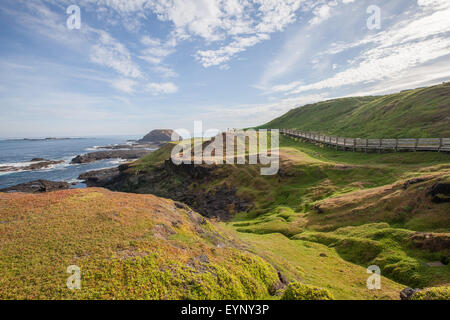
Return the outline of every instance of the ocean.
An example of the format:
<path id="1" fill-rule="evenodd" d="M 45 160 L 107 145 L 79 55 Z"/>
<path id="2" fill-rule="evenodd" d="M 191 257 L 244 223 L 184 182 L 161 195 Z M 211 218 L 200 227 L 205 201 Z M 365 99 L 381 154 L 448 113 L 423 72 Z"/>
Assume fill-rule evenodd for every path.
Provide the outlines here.
<path id="1" fill-rule="evenodd" d="M 19 184 L 42 179 L 54 181 L 63 181 L 71 183 L 76 183 L 73 188 L 82 188 L 86 186 L 77 179 L 80 174 L 88 171 L 114 167 L 120 164 L 124 160 L 118 159 L 104 160 L 96 162 L 84 164 L 70 164 L 71 160 L 78 155 L 103 150 L 98 147 L 122 144 L 126 144 L 128 140 L 135 140 L 141 138 L 137 136 L 115 136 L 113 137 L 85 138 L 57 140 L 0 140 L 0 166 L 9 166 L 20 167 L 26 165 L 34 158 L 43 158 L 49 160 L 63 160 L 64 163 L 54 165 L 46 169 L 34 171 L 0 172 L 0 189 L 9 187 Z"/>

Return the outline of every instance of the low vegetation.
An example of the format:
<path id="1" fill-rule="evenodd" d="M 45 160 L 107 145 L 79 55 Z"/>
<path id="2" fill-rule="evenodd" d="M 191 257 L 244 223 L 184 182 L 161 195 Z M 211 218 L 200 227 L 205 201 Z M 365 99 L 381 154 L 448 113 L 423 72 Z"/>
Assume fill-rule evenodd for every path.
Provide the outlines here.
<path id="1" fill-rule="evenodd" d="M 292 110 L 280 117 L 260 127 L 262 128 L 275 128 L 298 129 L 305 131 L 314 131 L 329 135 L 346 136 L 350 138 L 427 138 L 450 137 L 450 81 L 441 85 L 404 91 L 399 93 L 383 96 L 361 97 L 355 97 L 331 100 L 301 107 Z"/>
<path id="2" fill-rule="evenodd" d="M 450 300 L 450 287 L 446 286 L 447 287 L 440 287 L 430 288 L 423 290 L 419 291 L 413 295 L 412 300 Z"/>
<path id="3" fill-rule="evenodd" d="M 184 205 L 149 195 L 138 195 L 115 193 L 101 189 L 63 191 L 37 195 L 15 194 L 0 194 L 0 271 L 2 275 L 0 282 L 0 299 L 251 299 L 267 299 L 278 281 L 277 273 L 272 266 L 260 258 L 241 249 L 238 241 L 224 236 L 210 223 Z M 72 265 L 80 266 L 82 274 L 81 290 L 69 290 L 66 286 L 67 277 L 66 268 Z"/>
<path id="4" fill-rule="evenodd" d="M 303 284 L 296 282 L 291 282 L 287 287 L 283 293 L 282 300 L 333 300 L 333 296 L 328 290 L 314 287 Z"/>
<path id="5" fill-rule="evenodd" d="M 155 193 L 178 200 L 180 190 L 187 190 L 183 197 L 202 213 L 201 200 L 209 207 L 225 208 L 232 219 L 215 225 L 233 238 L 238 238 L 248 245 L 251 252 L 269 262 L 286 280 L 326 289 L 337 299 L 398 299 L 400 290 L 406 286 L 421 288 L 444 285 L 450 280 L 449 251 L 446 243 L 450 230 L 450 202 L 435 203 L 429 191 L 436 183 L 450 183 L 450 163 L 448 154 L 427 152 L 403 153 L 358 153 L 342 151 L 280 137 L 280 171 L 275 176 L 260 176 L 260 165 L 193 165 L 175 169 L 163 164 L 170 156 L 173 145 L 164 146 L 158 154 L 148 156 L 132 164 L 129 170 L 132 192 Z M 380 267 L 383 277 L 383 291 L 370 291 L 366 289 L 367 267 L 374 264 Z M 414 239 L 430 232 L 434 241 L 432 245 Z M 249 205 L 244 209 L 236 205 L 236 197 Z M 230 192 L 223 197 L 223 190 L 233 190 L 232 197 Z M 214 195 L 203 200 L 203 195 Z"/>

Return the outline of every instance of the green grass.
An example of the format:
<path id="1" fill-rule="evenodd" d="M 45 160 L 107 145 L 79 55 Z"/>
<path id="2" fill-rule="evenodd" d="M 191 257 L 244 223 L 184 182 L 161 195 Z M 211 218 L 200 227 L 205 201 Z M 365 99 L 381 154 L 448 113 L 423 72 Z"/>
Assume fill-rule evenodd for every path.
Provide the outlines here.
<path id="1" fill-rule="evenodd" d="M 294 109 L 282 116 L 260 127 L 261 128 L 284 128 L 318 132 L 329 135 L 335 135 L 352 138 L 427 138 L 450 137 L 450 122 L 448 116 L 450 112 L 450 82 L 440 85 L 412 90 L 384 96 L 368 97 L 358 97 L 338 99 L 313 104 Z"/>
<path id="2" fill-rule="evenodd" d="M 288 238 L 319 243 L 333 248 L 342 259 L 362 266 L 379 265 L 382 269 L 383 275 L 402 284 L 423 287 L 446 283 L 450 277 L 450 266 L 428 267 L 426 262 L 446 260 L 448 252 L 433 253 L 411 247 L 408 239 L 415 231 L 438 232 L 450 232 L 450 204 L 445 203 L 437 205 L 432 203 L 426 192 L 437 180 L 444 181 L 450 176 L 449 155 L 433 153 L 354 153 L 325 148 L 283 137 L 280 142 L 282 159 L 282 175 L 275 177 L 259 177 L 239 179 L 244 174 L 236 171 L 229 175 L 226 182 L 241 189 L 243 194 L 254 200 L 255 208 L 249 212 L 237 214 L 229 225 L 245 239 L 250 235 L 269 237 L 275 234 L 281 234 Z M 404 189 L 402 180 L 427 175 L 429 179 Z M 257 180 L 258 190 L 247 182 Z M 316 211 L 315 206 L 321 206 L 322 214 Z M 373 224 L 381 220 L 388 223 Z M 313 285 L 321 285 L 315 281 Z"/>
<path id="3" fill-rule="evenodd" d="M 396 169 L 402 171 L 410 171 L 415 168 L 422 168 L 424 165 L 428 167 L 441 164 L 445 164 L 450 166 L 450 155 L 446 153 L 428 152 L 398 152 L 376 153 L 353 152 L 337 150 L 335 148 L 327 146 L 321 146 L 305 142 L 301 142 L 285 136 L 280 136 L 280 147 L 289 148 L 293 148 L 308 155 L 314 159 L 326 162 L 333 163 L 356 165 L 361 165 L 365 167 L 383 167 L 391 169 Z"/>
<path id="4" fill-rule="evenodd" d="M 141 158 L 133 163 L 132 167 L 134 171 L 139 172 L 147 172 L 152 169 L 163 164 L 165 160 L 170 159 L 172 150 L 176 143 L 166 143 L 165 145 L 148 155 Z"/>
<path id="5" fill-rule="evenodd" d="M 412 300 L 450 300 L 450 287 L 448 286 L 443 286 L 445 287 L 440 287 L 430 288 L 418 292 L 413 295 Z"/>
<path id="6" fill-rule="evenodd" d="M 224 236 L 210 223 L 188 208 L 180 209 L 171 201 L 153 196 L 118 193 L 93 188 L 80 190 L 70 190 L 37 195 L 21 194 L 0 194 L 0 274 L 0 299 L 269 299 L 278 278 L 276 270 L 264 260 L 237 247 L 237 240 Z M 65 271 L 70 264 L 81 267 L 81 290 L 70 291 L 65 285 L 69 275 Z"/>
<path id="7" fill-rule="evenodd" d="M 218 225 L 247 243 L 250 250 L 270 263 L 285 276 L 287 281 L 297 281 L 304 284 L 328 290 L 335 299 L 399 299 L 399 292 L 405 287 L 382 276 L 382 290 L 368 290 L 366 284 L 368 275 L 366 270 L 368 266 L 359 266 L 342 258 L 335 249 L 319 243 L 308 241 L 290 239 L 280 233 L 274 233 L 262 235 L 250 233 L 239 233 L 231 223 Z"/>
<path id="8" fill-rule="evenodd" d="M 319 288 L 303 284 L 293 281 L 288 285 L 283 294 L 282 300 L 334 300 L 333 295 L 326 289 Z"/>
<path id="9" fill-rule="evenodd" d="M 371 153 L 347 152 L 298 141 L 282 136 L 280 140 L 281 165 L 279 174 L 274 176 L 261 176 L 259 172 L 260 166 L 234 165 L 217 166 L 211 179 L 196 182 L 191 188 L 198 192 L 211 192 L 224 186 L 235 188 L 239 196 L 252 202 L 254 206 L 249 212 L 238 212 L 227 227 L 232 230 L 234 235 L 249 243 L 254 243 L 253 252 L 267 260 L 279 270 L 283 270 L 294 280 L 321 288 L 327 288 L 326 283 L 319 279 L 319 274 L 331 283 L 331 292 L 338 298 L 368 297 L 362 291 L 366 283 L 361 283 L 361 290 L 355 290 L 355 286 L 347 287 L 333 279 L 341 272 L 334 268 L 322 266 L 316 273 L 318 277 L 308 278 L 298 271 L 307 268 L 309 272 L 316 267 L 321 253 L 335 257 L 335 264 L 349 263 L 349 268 L 365 268 L 373 263 L 380 266 L 384 276 L 403 285 L 423 287 L 443 284 L 450 278 L 449 267 L 430 267 L 425 263 L 435 261 L 446 261 L 448 252 L 432 253 L 412 247 L 408 239 L 415 231 L 436 232 L 450 232 L 450 204 L 433 204 L 426 192 L 434 182 L 450 178 L 449 154 L 425 152 Z M 304 254 L 309 247 L 309 258 L 317 264 L 309 266 L 305 259 L 297 259 L 294 247 Z M 425 181 L 403 188 L 404 181 L 419 176 L 429 176 Z M 290 254 L 285 253 L 280 247 L 291 248 Z M 382 297 L 398 298 L 394 292 Z M 286 267 L 286 258 L 290 264 L 298 267 Z M 178 238 L 185 242 L 190 242 L 186 238 Z"/>
<path id="10" fill-rule="evenodd" d="M 415 287 L 424 287 L 443 283 L 450 278 L 450 266 L 434 267 L 427 266 L 425 262 L 440 261 L 447 255 L 443 252 L 430 252 L 413 248 L 408 238 L 415 233 L 409 230 L 390 227 L 388 223 L 378 223 L 374 224 L 367 224 L 356 227 L 344 227 L 332 232 L 305 232 L 292 238 L 316 242 L 335 248 L 339 255 L 348 261 L 361 265 L 377 265 L 382 269 L 382 274 L 398 282 Z"/>

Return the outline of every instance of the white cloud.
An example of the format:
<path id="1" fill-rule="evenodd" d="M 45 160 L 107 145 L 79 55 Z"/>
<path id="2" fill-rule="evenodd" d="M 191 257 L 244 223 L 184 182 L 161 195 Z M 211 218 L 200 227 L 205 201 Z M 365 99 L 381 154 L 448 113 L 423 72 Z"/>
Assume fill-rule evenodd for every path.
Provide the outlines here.
<path id="1" fill-rule="evenodd" d="M 162 76 L 162 77 L 167 78 L 174 78 L 178 76 L 178 74 L 172 69 L 168 67 L 159 65 L 154 67 L 154 70 Z"/>
<path id="2" fill-rule="evenodd" d="M 419 0 L 420 7 L 416 13 L 411 14 L 407 19 L 403 19 L 387 29 L 374 35 L 369 35 L 361 40 L 350 43 L 333 44 L 330 49 L 316 55 L 322 59 L 332 56 L 352 48 L 361 47 L 359 55 L 348 61 L 347 68 L 326 79 L 308 84 L 299 84 L 295 81 L 282 85 L 273 86 L 271 91 L 279 92 L 284 91 L 288 94 L 297 94 L 309 91 L 338 88 L 349 85 L 354 85 L 372 83 L 383 80 L 397 79 L 410 69 L 423 65 L 437 59 L 450 55 L 450 9 L 450 2 L 437 0 Z M 342 64 L 339 69 L 343 69 Z"/>
<path id="3" fill-rule="evenodd" d="M 119 90 L 130 94 L 135 92 L 135 87 L 138 83 L 135 81 L 130 79 L 122 78 L 124 79 L 120 79 L 112 81 L 111 84 L 112 87 Z"/>
<path id="4" fill-rule="evenodd" d="M 201 48 L 196 54 L 197 59 L 206 67 L 226 63 L 236 54 L 264 40 L 269 39 L 269 34 L 274 32 L 281 31 L 289 24 L 296 21 L 296 13 L 302 3 L 307 3 L 307 0 L 218 0 L 137 0 L 133 1 L 125 0 L 80 0 L 82 5 L 89 10 L 96 10 L 100 7 L 105 9 L 102 15 L 114 16 L 119 15 L 122 21 L 129 24 L 131 20 L 136 22 L 129 29 L 136 28 L 140 20 L 144 20 L 151 14 L 156 13 L 159 20 L 171 23 L 174 42 L 191 38 L 199 38 L 209 43 L 224 41 L 228 43 L 216 50 L 211 49 L 207 50 Z M 160 63 L 157 57 L 165 56 L 162 51 L 160 56 L 154 51 L 141 54 L 141 58 L 151 63 Z M 161 44 L 157 39 L 145 38 L 146 46 L 155 47 Z M 56 0 L 46 0 L 52 2 Z"/>
<path id="5" fill-rule="evenodd" d="M 134 78 L 139 78 L 143 76 L 137 65 L 132 62 L 131 55 L 127 48 L 108 34 L 107 32 L 100 31 L 100 36 L 97 44 L 91 47 L 91 51 L 90 58 L 92 62 L 112 68 L 123 76 Z"/>
<path id="6" fill-rule="evenodd" d="M 313 14 L 314 12 L 315 17 L 308 22 L 312 25 L 317 25 L 321 23 L 331 17 L 331 7 L 328 5 L 324 5 L 314 9 Z"/>
<path id="7" fill-rule="evenodd" d="M 140 52 L 143 57 L 148 57 L 161 60 L 171 54 L 175 51 L 173 47 L 174 46 L 171 40 L 170 40 L 165 43 L 163 43 L 160 39 L 156 39 L 148 37 L 149 36 L 145 36 L 141 38 L 141 42 L 145 47 Z"/>
<path id="8" fill-rule="evenodd" d="M 400 76 L 402 72 L 416 66 L 446 55 L 450 55 L 450 39 L 431 39 L 417 43 L 409 43 L 391 48 L 387 49 L 376 48 L 367 51 L 363 54 L 362 59 L 358 66 L 350 68 L 338 73 L 334 76 L 325 80 L 306 85 L 301 85 L 288 93 L 291 94 L 296 94 L 307 91 L 341 87 L 347 85 L 365 83 L 387 79 Z"/>
<path id="9" fill-rule="evenodd" d="M 222 64 L 228 62 L 233 56 L 262 41 L 270 38 L 267 34 L 259 34 L 254 36 L 242 38 L 238 38 L 234 41 L 228 45 L 217 50 L 198 51 L 196 55 L 196 59 L 200 61 L 205 68 L 213 66 Z"/>
<path id="10" fill-rule="evenodd" d="M 167 82 L 163 83 L 150 83 L 146 85 L 146 90 L 152 93 L 153 95 L 168 94 L 176 93 L 178 91 L 178 87 L 174 84 L 170 82 Z"/>

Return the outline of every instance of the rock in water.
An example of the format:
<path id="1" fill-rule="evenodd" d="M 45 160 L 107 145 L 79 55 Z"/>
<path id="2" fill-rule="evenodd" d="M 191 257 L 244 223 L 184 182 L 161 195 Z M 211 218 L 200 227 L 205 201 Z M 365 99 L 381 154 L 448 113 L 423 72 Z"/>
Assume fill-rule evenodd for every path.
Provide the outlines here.
<path id="1" fill-rule="evenodd" d="M 29 193 L 41 193 L 69 189 L 70 184 L 65 182 L 57 182 L 45 180 L 38 180 L 30 182 L 19 184 L 15 186 L 3 189 L 0 190 L 0 192 L 12 193 L 16 192 Z"/>
<path id="2" fill-rule="evenodd" d="M 88 163 L 108 159 L 125 159 L 129 160 L 133 159 L 137 159 L 143 156 L 150 154 L 153 151 L 142 149 L 138 149 L 134 150 L 123 150 L 105 151 L 101 151 L 90 153 L 83 155 L 79 155 L 71 160 L 71 164 L 77 164 Z"/>
<path id="3" fill-rule="evenodd" d="M 63 160 L 59 160 L 55 161 L 51 160 L 47 160 L 42 158 L 35 158 L 31 160 L 31 164 L 27 165 L 19 166 L 0 166 L 0 172 L 7 172 L 24 171 L 28 171 L 28 170 L 32 171 L 37 170 L 46 169 L 54 165 L 60 164 L 65 162 Z"/>
<path id="4" fill-rule="evenodd" d="M 114 168 L 97 170 L 84 173 L 77 178 L 81 180 L 89 187 L 98 187 L 107 185 L 113 182 L 116 178 L 120 177 L 120 171 L 118 166 Z"/>

